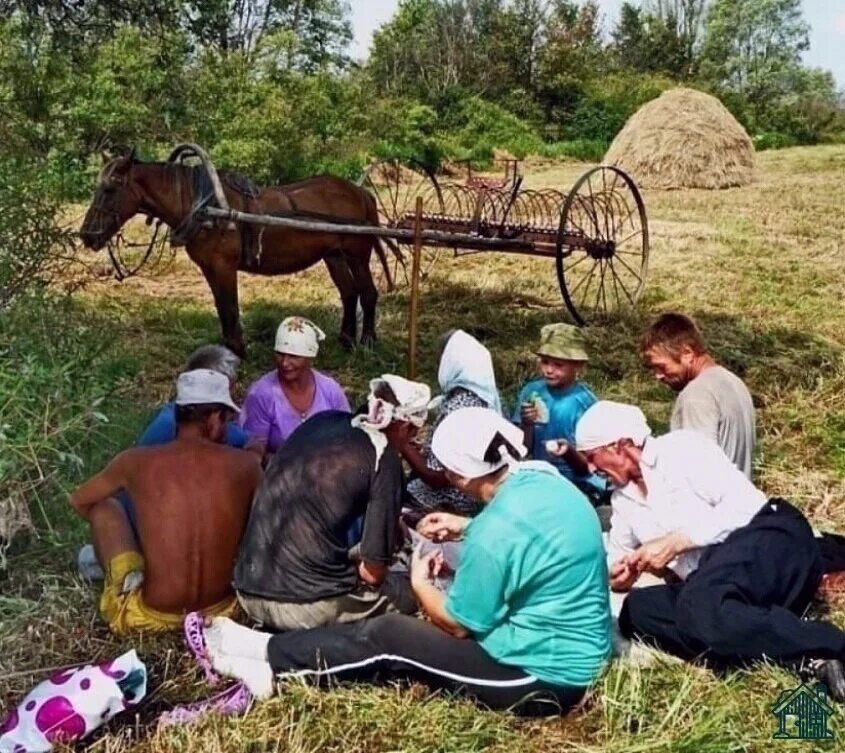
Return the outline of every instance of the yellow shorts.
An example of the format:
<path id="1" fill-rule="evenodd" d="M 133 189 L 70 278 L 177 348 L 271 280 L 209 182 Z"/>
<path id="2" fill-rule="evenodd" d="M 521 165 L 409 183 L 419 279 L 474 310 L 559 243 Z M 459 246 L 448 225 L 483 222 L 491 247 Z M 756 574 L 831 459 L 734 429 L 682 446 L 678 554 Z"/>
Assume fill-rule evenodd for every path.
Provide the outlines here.
<path id="1" fill-rule="evenodd" d="M 165 631 L 176 630 L 182 626 L 185 614 L 172 614 L 160 612 L 144 604 L 141 590 L 137 589 L 125 594 L 121 592 L 123 581 L 131 571 L 144 571 L 144 558 L 139 552 L 125 552 L 116 556 L 109 562 L 103 591 L 100 601 L 100 613 L 113 633 L 120 635 L 135 631 Z M 210 616 L 229 616 L 237 609 L 237 599 L 233 596 L 204 610 L 203 614 Z"/>

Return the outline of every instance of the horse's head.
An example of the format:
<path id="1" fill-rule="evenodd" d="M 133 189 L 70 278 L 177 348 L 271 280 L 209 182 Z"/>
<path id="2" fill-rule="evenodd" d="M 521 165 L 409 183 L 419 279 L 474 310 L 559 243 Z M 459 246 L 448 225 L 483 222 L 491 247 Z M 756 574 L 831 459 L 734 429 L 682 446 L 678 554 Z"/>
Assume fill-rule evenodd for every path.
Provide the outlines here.
<path id="1" fill-rule="evenodd" d="M 132 181 L 132 168 L 135 163 L 134 148 L 127 154 L 109 159 L 99 174 L 93 200 L 87 211 L 81 228 L 80 235 L 85 245 L 92 250 L 99 250 L 113 237 L 126 221 L 137 213 L 142 203 Z"/>

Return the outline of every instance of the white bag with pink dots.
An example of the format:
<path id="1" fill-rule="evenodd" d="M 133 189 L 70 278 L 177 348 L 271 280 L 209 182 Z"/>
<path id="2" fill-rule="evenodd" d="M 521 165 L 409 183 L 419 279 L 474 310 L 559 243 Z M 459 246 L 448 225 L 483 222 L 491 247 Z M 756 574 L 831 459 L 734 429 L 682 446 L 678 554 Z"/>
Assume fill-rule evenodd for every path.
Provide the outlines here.
<path id="1" fill-rule="evenodd" d="M 133 649 L 114 660 L 98 665 L 87 665 L 60 671 L 36 686 L 6 717 L 0 725 L 0 753 L 48 753 L 56 743 L 70 743 L 81 739 L 119 713 L 139 703 L 146 694 L 147 669 Z"/>

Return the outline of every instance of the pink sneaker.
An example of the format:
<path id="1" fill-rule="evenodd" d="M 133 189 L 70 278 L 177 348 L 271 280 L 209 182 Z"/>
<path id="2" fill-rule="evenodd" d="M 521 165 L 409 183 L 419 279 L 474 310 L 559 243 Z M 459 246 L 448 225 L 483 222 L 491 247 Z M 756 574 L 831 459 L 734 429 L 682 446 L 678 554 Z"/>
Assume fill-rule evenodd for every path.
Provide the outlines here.
<path id="1" fill-rule="evenodd" d="M 203 670 L 207 683 L 213 687 L 219 684 L 221 678 L 213 669 L 207 654 L 207 650 L 204 637 L 204 618 L 200 612 L 192 612 L 186 615 L 184 622 L 184 631 L 185 643 L 199 665 Z"/>
<path id="2" fill-rule="evenodd" d="M 254 698 L 243 683 L 238 682 L 222 692 L 206 700 L 177 706 L 159 716 L 158 726 L 170 726 L 183 725 L 192 723 L 206 713 L 212 713 L 222 716 L 239 716 L 247 712 Z"/>

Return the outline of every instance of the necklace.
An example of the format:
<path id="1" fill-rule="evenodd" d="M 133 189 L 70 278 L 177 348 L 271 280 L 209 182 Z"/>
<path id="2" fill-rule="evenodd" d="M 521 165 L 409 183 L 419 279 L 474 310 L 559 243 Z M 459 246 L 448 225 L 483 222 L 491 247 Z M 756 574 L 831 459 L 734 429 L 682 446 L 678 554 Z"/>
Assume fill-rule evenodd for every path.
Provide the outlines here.
<path id="1" fill-rule="evenodd" d="M 304 402 L 302 399 L 303 395 L 288 387 L 280 381 L 279 385 L 291 409 L 299 418 L 301 423 L 305 421 L 316 397 L 316 385 L 313 380 L 304 391 L 304 396 L 307 400 L 307 405 L 303 408 L 302 403 Z"/>

